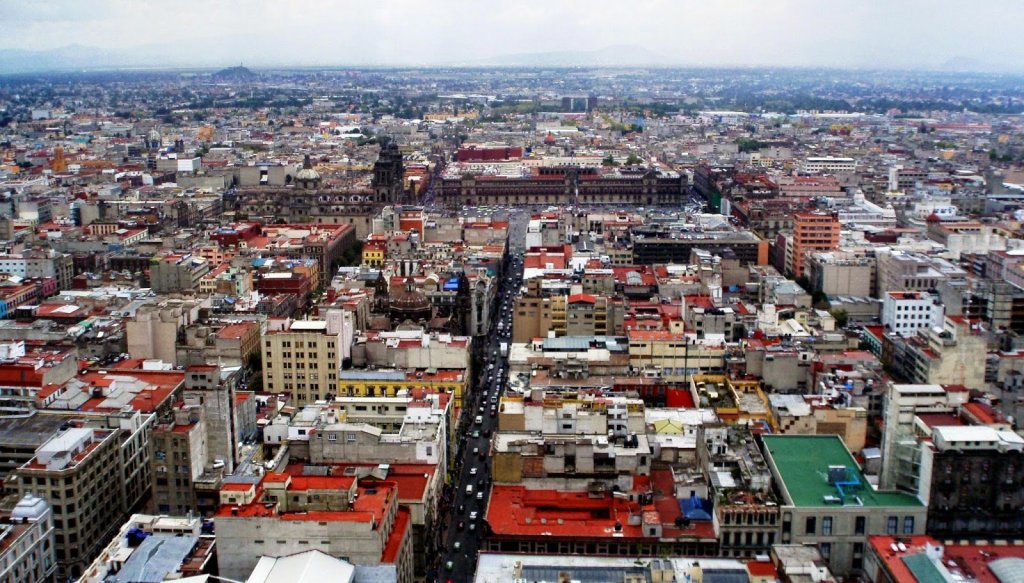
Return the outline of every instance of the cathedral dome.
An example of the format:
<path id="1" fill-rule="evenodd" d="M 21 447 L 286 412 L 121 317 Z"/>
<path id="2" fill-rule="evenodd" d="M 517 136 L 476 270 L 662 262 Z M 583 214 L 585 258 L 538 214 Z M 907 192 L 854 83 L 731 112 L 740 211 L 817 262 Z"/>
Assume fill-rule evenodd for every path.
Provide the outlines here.
<path id="1" fill-rule="evenodd" d="M 392 316 L 400 320 L 408 319 L 413 320 L 428 319 L 431 317 L 432 307 L 430 300 L 420 291 L 416 289 L 415 282 L 411 276 L 406 279 L 405 285 L 405 289 L 391 299 L 389 307 L 392 313 Z"/>
<path id="2" fill-rule="evenodd" d="M 321 177 L 317 171 L 313 168 L 309 155 L 307 154 L 304 159 L 303 166 L 296 175 L 296 182 L 300 183 L 303 187 L 313 186 L 318 185 Z"/>

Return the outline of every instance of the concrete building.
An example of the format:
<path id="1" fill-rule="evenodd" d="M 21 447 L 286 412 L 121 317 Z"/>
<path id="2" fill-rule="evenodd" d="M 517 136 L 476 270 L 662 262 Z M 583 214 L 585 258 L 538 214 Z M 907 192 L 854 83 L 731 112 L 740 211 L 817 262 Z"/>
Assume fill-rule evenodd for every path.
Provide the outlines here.
<path id="1" fill-rule="evenodd" d="M 354 565 L 389 566 L 398 583 L 411 583 L 413 579 L 413 559 L 411 517 L 408 508 L 400 507 L 396 483 L 387 481 L 371 481 L 364 486 L 353 476 L 305 476 L 271 472 L 256 482 L 235 482 L 226 484 L 221 492 L 222 506 L 215 518 L 219 545 L 218 560 L 221 576 L 236 580 L 246 577 L 265 556 L 280 557 L 310 550 L 318 550 L 335 557 L 344 557 Z"/>
<path id="2" fill-rule="evenodd" d="M 842 439 L 844 444 L 851 452 L 860 453 L 866 444 L 868 411 L 861 407 L 837 408 L 827 404 L 822 396 L 813 395 L 772 394 L 768 396 L 778 433 L 784 435 L 837 435 Z"/>
<path id="3" fill-rule="evenodd" d="M 932 444 L 921 443 L 923 447 L 919 483 L 928 493 L 925 499 L 929 506 L 928 535 L 944 538 L 1014 538 L 1024 527 L 1024 438 L 1012 431 L 985 426 L 937 426 L 932 430 Z"/>
<path id="4" fill-rule="evenodd" d="M 876 272 L 875 258 L 843 252 L 834 251 L 832 252 L 813 252 L 807 259 L 807 274 L 814 290 L 818 290 L 830 296 L 873 297 L 873 289 Z"/>
<path id="5" fill-rule="evenodd" d="M 915 535 L 924 533 L 928 509 L 915 497 L 908 494 L 874 489 L 867 482 L 856 462 L 838 436 L 786 436 L 772 435 L 762 437 L 765 455 L 782 498 L 781 544 L 815 544 L 832 572 L 840 576 L 852 576 L 864 571 L 869 535 Z"/>
<path id="6" fill-rule="evenodd" d="M 892 334 L 884 336 L 883 359 L 892 365 L 895 373 L 913 383 L 926 384 L 958 385 L 978 389 L 985 387 L 985 359 L 987 352 L 987 344 L 982 332 L 975 329 L 963 317 L 946 317 L 942 328 L 922 328 L 916 336 L 905 338 Z"/>
<path id="7" fill-rule="evenodd" d="M 36 347 L 27 350 L 24 341 L 0 342 L 0 410 L 8 415 L 29 413 L 38 407 L 40 391 L 45 387 L 60 385 L 72 379 L 78 373 L 78 358 L 73 350 Z"/>
<path id="8" fill-rule="evenodd" d="M 208 464 L 223 465 L 224 474 L 232 473 L 239 458 L 238 444 L 250 438 L 255 432 L 255 400 L 250 393 L 235 390 L 236 379 L 234 375 L 224 375 L 223 370 L 214 365 L 194 365 L 186 368 L 181 398 L 186 409 L 202 408 L 206 450 L 203 456 Z"/>
<path id="9" fill-rule="evenodd" d="M 42 499 L 29 494 L 11 501 L 16 503 L 12 506 L 0 508 L 0 581 L 15 583 L 43 583 L 55 580 L 57 564 L 54 543 L 55 539 L 53 518 L 50 506 Z"/>
<path id="10" fill-rule="evenodd" d="M 807 157 L 800 165 L 801 172 L 809 174 L 829 173 L 838 174 L 848 174 L 856 171 L 856 163 L 855 159 L 848 157 L 840 157 L 827 156 L 823 157 Z"/>
<path id="11" fill-rule="evenodd" d="M 216 544 L 214 535 L 204 530 L 202 518 L 194 517 L 176 517 L 135 514 L 128 519 L 102 552 L 79 579 L 79 583 L 108 583 L 112 581 L 142 581 L 155 582 L 199 579 L 216 571 Z"/>
<path id="12" fill-rule="evenodd" d="M 152 496 L 149 505 L 162 515 L 187 515 L 197 510 L 195 483 L 206 470 L 208 447 L 206 442 L 208 429 L 204 420 L 204 410 L 200 407 L 182 407 L 176 408 L 168 417 L 155 423 L 151 440 L 153 452 L 151 463 L 153 482 Z"/>
<path id="13" fill-rule="evenodd" d="M 177 364 L 177 353 L 176 344 L 179 329 L 190 325 L 198 321 L 200 304 L 196 301 L 171 299 L 155 304 L 147 304 L 139 307 L 132 318 L 128 319 L 125 324 L 127 351 L 133 358 L 146 359 L 158 359 L 168 363 Z"/>
<path id="14" fill-rule="evenodd" d="M 56 542 L 55 546 L 59 578 L 79 577 L 132 509 L 141 504 L 150 491 L 149 439 L 153 417 L 136 414 L 112 419 L 114 428 L 93 428 L 81 423 L 59 432 L 36 450 L 35 457 L 15 471 L 9 484 L 21 495 L 32 494 L 50 502 L 56 527 Z"/>
<path id="15" fill-rule="evenodd" d="M 686 263 L 694 249 L 702 249 L 716 255 L 725 256 L 735 255 L 743 265 L 768 265 L 768 242 L 748 231 L 708 231 L 703 233 L 683 234 L 644 235 L 643 239 L 635 238 L 632 243 L 634 265 L 647 265 L 663 263 Z"/>
<path id="16" fill-rule="evenodd" d="M 886 249 L 877 250 L 877 297 L 884 299 L 884 294 L 889 291 L 926 291 L 938 289 L 943 281 L 966 278 L 966 272 L 959 267 L 943 259 L 910 252 Z"/>
<path id="17" fill-rule="evenodd" d="M 773 583 L 778 580 L 773 564 L 765 560 L 746 561 L 721 559 L 680 557 L 662 558 L 641 556 L 636 558 L 582 556 L 578 554 L 535 555 L 516 553 L 503 554 L 484 552 L 479 557 L 474 583 L 502 583 L 512 581 L 533 581 L 566 580 L 583 583 L 592 583 L 610 581 L 636 582 L 643 581 L 659 582 L 706 581 L 740 581 L 752 583 Z"/>
<path id="18" fill-rule="evenodd" d="M 882 324 L 888 332 L 894 333 L 906 337 L 915 336 L 921 330 L 942 326 L 945 314 L 943 305 L 938 297 L 929 293 L 913 292 L 887 291 L 883 297 L 881 317 Z"/>
<path id="19" fill-rule="evenodd" d="M 281 329 L 272 330 L 264 335 L 262 349 L 262 370 L 264 390 L 289 395 L 293 403 L 301 405 L 336 395 L 338 390 L 338 374 L 342 367 L 343 355 L 342 327 L 332 320 L 317 320 L 295 321 L 287 320 Z"/>
<path id="20" fill-rule="evenodd" d="M 836 215 L 823 213 L 796 213 L 793 226 L 792 244 L 787 244 L 785 252 L 785 265 L 787 273 L 792 273 L 794 277 L 798 278 L 804 275 L 808 255 L 813 252 L 830 251 L 838 248 L 840 231 L 840 226 Z"/>
<path id="21" fill-rule="evenodd" d="M 208 261 L 200 257 L 187 254 L 182 255 L 175 254 L 155 257 L 151 260 L 149 269 L 150 277 L 150 285 L 156 293 L 170 293 L 194 291 L 199 290 L 200 281 L 205 274 L 210 271 L 211 267 Z"/>

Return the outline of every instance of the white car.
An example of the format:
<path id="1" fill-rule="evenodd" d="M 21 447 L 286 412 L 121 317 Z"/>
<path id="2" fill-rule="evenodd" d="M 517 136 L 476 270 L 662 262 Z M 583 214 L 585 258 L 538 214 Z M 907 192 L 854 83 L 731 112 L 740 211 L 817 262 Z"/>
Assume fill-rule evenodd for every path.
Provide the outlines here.
<path id="1" fill-rule="evenodd" d="M 476 511 L 471 511 L 470 513 L 469 520 L 474 521 L 478 518 L 478 512 Z"/>
<path id="2" fill-rule="evenodd" d="M 478 472 L 478 468 L 474 467 L 470 469 L 470 475 L 472 476 L 476 476 Z"/>

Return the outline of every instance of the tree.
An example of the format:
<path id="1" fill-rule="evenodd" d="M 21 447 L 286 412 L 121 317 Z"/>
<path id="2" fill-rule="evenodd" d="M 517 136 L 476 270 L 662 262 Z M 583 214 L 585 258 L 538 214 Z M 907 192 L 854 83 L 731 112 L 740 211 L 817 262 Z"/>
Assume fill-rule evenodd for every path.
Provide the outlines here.
<path id="1" fill-rule="evenodd" d="M 830 311 L 830 313 L 836 321 L 836 323 L 839 328 L 843 328 L 848 324 L 849 318 L 847 311 L 843 309 L 839 308 Z"/>
<path id="2" fill-rule="evenodd" d="M 613 155 L 609 153 L 608 155 L 604 157 L 602 161 L 602 165 L 608 167 L 616 166 L 617 164 L 614 159 Z"/>
<path id="3" fill-rule="evenodd" d="M 626 161 L 626 166 L 632 166 L 641 164 L 642 160 L 634 153 L 630 153 Z"/>

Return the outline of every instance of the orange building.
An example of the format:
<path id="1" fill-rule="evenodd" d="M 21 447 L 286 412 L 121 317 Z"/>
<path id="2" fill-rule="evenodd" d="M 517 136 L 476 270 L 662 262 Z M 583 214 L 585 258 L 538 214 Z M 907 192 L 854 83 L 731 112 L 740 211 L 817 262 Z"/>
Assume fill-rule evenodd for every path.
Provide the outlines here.
<path id="1" fill-rule="evenodd" d="M 791 246 L 787 246 L 786 267 L 788 272 L 792 273 L 794 277 L 798 278 L 804 275 L 806 255 L 812 252 L 833 250 L 839 247 L 840 226 L 836 215 L 827 213 L 797 213 L 794 217 L 794 232 Z"/>

